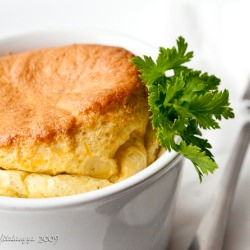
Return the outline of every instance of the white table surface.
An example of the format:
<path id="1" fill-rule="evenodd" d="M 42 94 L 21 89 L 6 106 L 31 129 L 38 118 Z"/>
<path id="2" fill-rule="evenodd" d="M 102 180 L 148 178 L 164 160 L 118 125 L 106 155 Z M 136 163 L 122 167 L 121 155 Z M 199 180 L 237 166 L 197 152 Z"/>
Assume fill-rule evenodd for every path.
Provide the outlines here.
<path id="1" fill-rule="evenodd" d="M 59 27 L 64 28 L 77 27 L 81 28 L 86 27 L 101 28 L 112 31 L 116 31 L 142 40 L 155 46 L 173 46 L 177 37 L 181 35 L 185 37 L 189 44 L 189 48 L 195 52 L 194 66 L 200 69 L 216 75 L 222 79 L 222 87 L 229 89 L 236 115 L 236 119 L 221 122 L 222 129 L 217 131 L 210 131 L 206 134 L 213 146 L 213 152 L 220 168 L 215 174 L 204 178 L 203 184 L 199 183 L 196 173 L 190 163 L 186 162 L 182 176 L 175 214 L 174 226 L 169 249 L 174 250 L 186 249 L 201 218 L 209 205 L 221 177 L 226 167 L 226 163 L 243 121 L 247 118 L 239 102 L 250 74 L 250 14 L 250 5 L 247 0 L 202 0 L 198 1 L 192 0 L 114 0 L 63 0 L 59 1 L 51 0 L 38 1 L 34 0 L 0 0 L 0 38 L 11 34 L 34 30 Z M 250 197 L 249 193 L 250 187 L 250 155 L 248 151 L 240 177 L 235 199 L 230 218 L 225 238 L 224 250 L 250 250 Z"/>

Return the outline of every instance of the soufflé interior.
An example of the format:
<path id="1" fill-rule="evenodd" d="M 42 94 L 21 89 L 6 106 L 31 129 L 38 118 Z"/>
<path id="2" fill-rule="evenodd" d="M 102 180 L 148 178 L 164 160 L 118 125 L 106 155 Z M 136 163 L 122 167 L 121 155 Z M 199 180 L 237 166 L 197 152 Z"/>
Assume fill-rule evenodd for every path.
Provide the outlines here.
<path id="1" fill-rule="evenodd" d="M 75 44 L 68 46 L 42 49 L 14 54 L 10 54 L 0 57 L 0 195 L 5 196 L 29 198 L 35 198 L 65 196 L 99 189 L 120 181 L 138 172 L 146 167 L 156 159 L 159 149 L 154 132 L 151 127 L 147 96 L 147 92 L 139 77 L 138 72 L 130 61 L 135 56 L 125 49 L 117 47 L 91 44 Z"/>

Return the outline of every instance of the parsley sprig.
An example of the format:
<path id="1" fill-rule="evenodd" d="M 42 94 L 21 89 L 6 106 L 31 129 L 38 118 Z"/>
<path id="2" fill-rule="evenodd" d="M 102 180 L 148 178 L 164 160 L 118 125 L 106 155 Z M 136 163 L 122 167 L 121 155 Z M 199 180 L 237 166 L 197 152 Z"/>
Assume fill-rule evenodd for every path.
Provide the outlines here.
<path id="1" fill-rule="evenodd" d="M 230 107 L 228 90 L 219 91 L 220 79 L 213 75 L 209 75 L 200 71 L 189 68 L 183 65 L 191 60 L 193 56 L 193 52 L 187 52 L 187 44 L 184 38 L 180 36 L 177 40 L 177 47 L 167 48 L 160 47 L 158 57 L 155 62 L 151 57 L 146 56 L 133 58 L 132 62 L 139 71 L 141 80 L 145 83 L 149 93 L 148 100 L 151 113 L 152 126 L 156 129 L 157 137 L 161 145 L 169 151 L 174 150 L 180 153 L 186 158 L 192 161 L 201 181 L 204 174 L 213 173 L 218 167 L 210 150 L 212 148 L 207 139 L 202 138 L 202 130 L 212 129 L 216 129 L 220 128 L 218 121 L 223 118 L 227 119 L 235 117 L 233 111 Z"/>

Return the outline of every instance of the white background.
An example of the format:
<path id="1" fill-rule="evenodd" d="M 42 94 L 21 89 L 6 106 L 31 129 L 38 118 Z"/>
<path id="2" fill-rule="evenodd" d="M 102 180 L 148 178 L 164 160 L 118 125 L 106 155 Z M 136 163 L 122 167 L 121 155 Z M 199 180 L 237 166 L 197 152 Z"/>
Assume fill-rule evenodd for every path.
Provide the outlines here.
<path id="1" fill-rule="evenodd" d="M 236 115 L 235 120 L 222 122 L 222 130 L 208 132 L 207 136 L 212 142 L 216 159 L 220 165 L 220 169 L 213 175 L 206 177 L 201 185 L 192 166 L 187 161 L 183 172 L 177 204 L 173 232 L 169 249 L 174 250 L 186 249 L 198 224 L 201 217 L 206 210 L 219 184 L 224 171 L 226 171 L 226 164 L 242 122 L 246 119 L 246 113 L 243 115 L 240 99 L 250 76 L 250 5 L 247 0 L 209 0 L 171 0 L 81 0 L 63 0 L 59 1 L 47 0 L 40 1 L 32 0 L 0 0 L 0 38 L 9 35 L 37 29 L 91 27 L 114 31 L 137 38 L 155 46 L 173 46 L 177 37 L 181 35 L 185 37 L 189 44 L 189 48 L 195 52 L 193 65 L 200 69 L 216 75 L 222 80 L 222 87 L 229 89 L 231 98 Z M 235 200 L 226 234 L 224 249 L 229 250 L 250 250 L 250 200 L 248 191 L 250 187 L 250 157 L 248 151 L 240 177 Z"/>

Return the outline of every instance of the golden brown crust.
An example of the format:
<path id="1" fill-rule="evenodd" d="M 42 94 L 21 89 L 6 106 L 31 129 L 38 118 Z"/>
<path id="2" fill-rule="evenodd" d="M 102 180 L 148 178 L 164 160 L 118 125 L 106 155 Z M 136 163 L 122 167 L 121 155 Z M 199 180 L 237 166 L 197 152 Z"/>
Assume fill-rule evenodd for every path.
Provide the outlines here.
<path id="1" fill-rule="evenodd" d="M 105 113 L 114 106 L 115 107 L 125 105 L 130 100 L 132 95 L 145 94 L 137 74 L 136 70 L 129 61 L 134 55 L 129 52 L 121 48 L 98 45 L 73 45 L 65 47 L 46 49 L 28 52 L 16 55 L 10 55 L 0 58 L 0 83 L 1 87 L 0 96 L 0 117 L 1 121 L 0 130 L 0 147 L 10 146 L 11 144 L 26 141 L 41 141 L 46 142 L 58 135 L 64 134 L 69 136 L 82 122 L 86 126 L 90 126 L 97 119 L 98 115 Z"/>
<path id="2" fill-rule="evenodd" d="M 25 93 L 21 93 L 18 88 L 8 83 L 1 83 L 0 100 L 0 146 L 4 147 L 22 141 L 47 141 L 57 134 L 59 130 L 62 133 L 71 133 L 75 126 L 75 118 L 67 111 L 52 106 L 42 100 L 32 96 L 26 96 Z"/>

